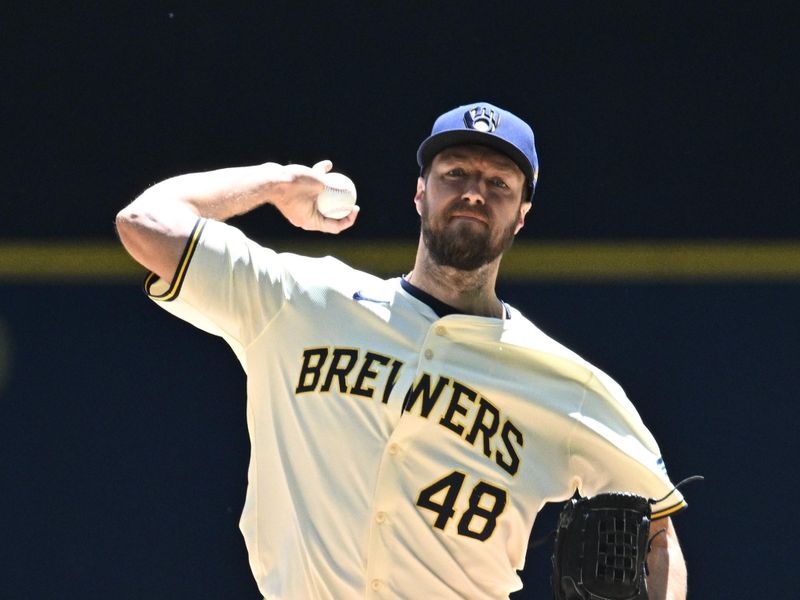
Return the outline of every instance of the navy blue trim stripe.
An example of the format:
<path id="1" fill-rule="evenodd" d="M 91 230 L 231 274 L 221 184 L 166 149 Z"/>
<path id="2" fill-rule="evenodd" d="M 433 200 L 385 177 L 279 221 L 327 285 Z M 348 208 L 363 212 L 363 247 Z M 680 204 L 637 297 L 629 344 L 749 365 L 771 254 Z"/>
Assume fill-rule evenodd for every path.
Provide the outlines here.
<path id="1" fill-rule="evenodd" d="M 199 218 L 188 238 L 187 242 L 176 269 L 175 274 L 169 287 L 164 293 L 156 295 L 150 293 L 151 286 L 160 278 L 154 273 L 150 272 L 146 277 L 144 283 L 144 290 L 146 294 L 155 300 L 166 302 L 174 300 L 179 294 L 187 272 L 189 264 L 193 256 L 199 242 L 200 237 L 207 221 L 203 218 Z"/>
<path id="2" fill-rule="evenodd" d="M 401 287 L 412 296 L 429 306 L 440 318 L 448 315 L 457 314 L 464 314 L 464 312 L 440 300 L 408 282 L 405 277 L 401 277 Z M 501 303 L 507 319 L 511 317 L 510 311 L 507 305 L 501 299 Z"/>
<path id="3" fill-rule="evenodd" d="M 688 505 L 685 500 L 681 500 L 680 502 L 665 509 L 655 512 L 651 515 L 651 519 L 655 520 L 666 517 L 679 512 L 686 508 Z"/>

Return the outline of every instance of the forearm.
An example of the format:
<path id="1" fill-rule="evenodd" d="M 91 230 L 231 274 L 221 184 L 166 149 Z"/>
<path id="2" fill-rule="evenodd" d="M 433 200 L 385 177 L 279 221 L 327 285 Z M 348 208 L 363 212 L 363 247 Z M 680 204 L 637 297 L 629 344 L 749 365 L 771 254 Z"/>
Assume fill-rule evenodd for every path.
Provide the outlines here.
<path id="1" fill-rule="evenodd" d="M 234 216 L 251 211 L 267 203 L 274 203 L 286 216 L 288 207 L 298 213 L 298 206 L 313 215 L 313 199 L 323 186 L 320 180 L 320 174 L 307 167 L 296 165 L 283 166 L 276 163 L 266 163 L 261 165 L 229 168 L 177 176 L 160 182 L 144 192 L 117 215 L 116 223 L 119 237 L 129 254 L 138 262 L 168 281 L 172 276 L 198 216 L 224 221 Z"/>
<path id="2" fill-rule="evenodd" d="M 277 187 L 282 181 L 281 166 L 272 162 L 263 165 L 228 168 L 211 171 L 181 175 L 163 181 L 149 188 L 120 213 L 120 217 L 129 219 L 146 218 L 149 222 L 165 220 L 165 226 L 174 226 L 176 220 L 189 219 L 193 222 L 199 216 L 224 221 L 234 216 L 248 212 L 268 202 L 275 197 Z"/>
<path id="3" fill-rule="evenodd" d="M 687 592 L 687 572 L 682 552 L 670 520 L 666 519 L 652 523 L 651 536 L 663 530 L 653 540 L 652 547 L 647 560 L 649 572 L 647 579 L 650 600 L 685 600 Z"/>
<path id="4" fill-rule="evenodd" d="M 182 175 L 164 181 L 154 186 L 144 193 L 136 202 L 140 201 L 144 204 L 161 205 L 170 201 L 185 204 L 195 215 L 222 221 L 246 213 L 274 200 L 279 192 L 277 188 L 287 181 L 282 166 L 275 163 L 267 163 L 262 165 L 227 168 L 205 172 Z"/>
<path id="5" fill-rule="evenodd" d="M 332 167 L 330 161 L 321 161 L 312 167 L 271 163 L 254 166 L 230 168 L 178 176 L 164 181 L 150 188 L 117 215 L 116 223 L 120 239 L 127 250 L 135 260 L 168 281 L 172 277 L 191 231 L 199 216 L 223 221 L 237 215 L 246 213 L 266 203 L 273 204 L 289 222 L 302 229 L 338 233 L 353 225 L 358 213 L 357 205 L 347 217 L 339 219 L 326 218 L 316 208 L 316 198 L 325 187 L 324 176 Z"/>
<path id="6" fill-rule="evenodd" d="M 198 217 L 226 220 L 233 216 L 247 212 L 269 201 L 274 182 L 278 177 L 279 165 L 268 164 L 258 167 L 242 167 L 182 175 L 165 180 L 149 188 L 119 213 L 116 220 L 118 234 L 125 248 L 134 259 L 166 280 L 170 279 L 176 267 L 188 237 Z"/>

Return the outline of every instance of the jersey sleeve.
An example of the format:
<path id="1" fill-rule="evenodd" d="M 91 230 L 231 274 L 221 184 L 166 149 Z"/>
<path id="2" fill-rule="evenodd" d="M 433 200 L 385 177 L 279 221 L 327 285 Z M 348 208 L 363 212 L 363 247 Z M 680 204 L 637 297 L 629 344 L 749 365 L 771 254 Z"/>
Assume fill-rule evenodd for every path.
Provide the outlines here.
<path id="1" fill-rule="evenodd" d="M 569 442 L 571 465 L 578 478 L 578 491 L 583 497 L 605 492 L 623 492 L 634 493 L 657 501 L 652 508 L 652 518 L 657 519 L 671 515 L 686 507 L 686 503 L 681 493 L 669 479 L 658 445 L 630 401 L 617 383 L 601 372 L 595 372 L 587 385 L 581 408 L 573 417 L 576 421 Z"/>
<path id="2" fill-rule="evenodd" d="M 190 236 L 171 283 L 167 283 L 152 273 L 147 276 L 144 286 L 149 297 L 165 310 L 205 331 L 223 337 L 232 348 L 246 369 L 244 350 L 263 330 L 282 307 L 293 286 L 293 281 L 278 254 L 252 241 L 236 228 L 213 220 L 199 219 Z"/>

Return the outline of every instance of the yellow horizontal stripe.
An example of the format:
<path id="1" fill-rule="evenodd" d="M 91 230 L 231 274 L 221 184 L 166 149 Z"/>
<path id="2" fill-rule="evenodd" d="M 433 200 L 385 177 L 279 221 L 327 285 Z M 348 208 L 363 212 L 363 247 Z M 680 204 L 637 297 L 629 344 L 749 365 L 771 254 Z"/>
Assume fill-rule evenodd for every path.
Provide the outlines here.
<path id="1" fill-rule="evenodd" d="M 685 508 L 687 505 L 686 501 L 681 501 L 679 504 L 655 513 L 651 514 L 651 520 L 655 520 L 663 518 L 673 514 Z"/>
<path id="2" fill-rule="evenodd" d="M 580 242 L 527 241 L 516 243 L 504 259 L 500 278 L 505 281 L 572 281 L 576 282 L 631 281 L 800 281 L 800 241 L 738 241 Z M 127 282 L 141 280 L 146 271 L 131 260 L 118 243 L 92 241 L 47 242 L 0 241 L 0 282 Z M 416 244 L 412 242 L 384 241 L 354 241 L 332 238 L 323 242 L 272 241 L 273 248 L 313 256 L 334 255 L 352 266 L 380 275 L 393 275 L 407 272 L 412 268 Z"/>
<path id="3" fill-rule="evenodd" d="M 63 242 L 0 242 L 0 281 L 9 282 L 19 281 L 29 282 L 98 281 L 131 281 L 144 276 L 145 271 L 126 254 L 119 244 L 110 242 L 85 241 Z"/>
<path id="4" fill-rule="evenodd" d="M 724 242 L 666 242 L 658 242 L 526 243 L 514 247 L 505 258 L 502 266 L 506 276 L 519 279 L 605 280 L 800 280 L 800 241 Z"/>

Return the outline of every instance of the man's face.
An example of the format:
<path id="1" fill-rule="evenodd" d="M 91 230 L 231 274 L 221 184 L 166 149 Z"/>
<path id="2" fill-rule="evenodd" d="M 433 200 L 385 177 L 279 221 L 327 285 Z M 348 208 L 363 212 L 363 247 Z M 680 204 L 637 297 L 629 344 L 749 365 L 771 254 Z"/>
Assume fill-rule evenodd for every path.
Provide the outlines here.
<path id="1" fill-rule="evenodd" d="M 451 146 L 434 157 L 425 179 L 419 178 L 415 200 L 418 212 L 421 216 L 423 241 L 434 261 L 438 264 L 468 271 L 474 270 L 493 261 L 510 247 L 516 234 L 523 225 L 525 216 L 532 204 L 522 201 L 525 178 L 518 166 L 504 154 L 482 146 Z"/>

